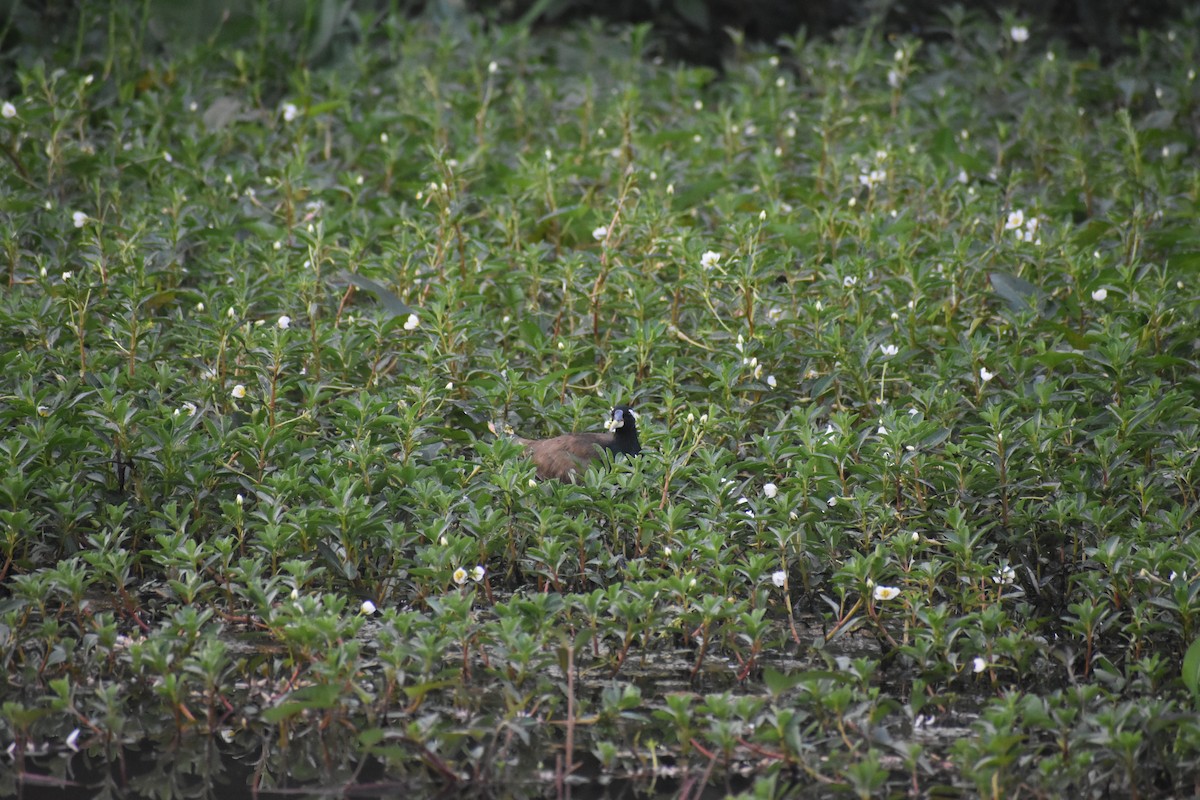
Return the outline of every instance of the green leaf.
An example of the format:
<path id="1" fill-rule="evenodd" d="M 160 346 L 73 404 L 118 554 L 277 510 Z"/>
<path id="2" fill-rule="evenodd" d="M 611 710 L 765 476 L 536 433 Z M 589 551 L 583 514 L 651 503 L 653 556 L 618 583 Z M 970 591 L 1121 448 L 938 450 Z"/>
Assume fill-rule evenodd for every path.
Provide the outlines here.
<path id="1" fill-rule="evenodd" d="M 153 311 L 166 305 L 174 303 L 178 294 L 175 290 L 163 290 L 155 293 L 143 299 L 141 303 L 143 310 Z"/>
<path id="2" fill-rule="evenodd" d="M 365 748 L 369 748 L 379 743 L 384 737 L 384 731 L 380 728 L 369 728 L 361 731 L 358 735 L 359 745 Z"/>
<path id="3" fill-rule="evenodd" d="M 675 0 L 674 7 L 679 16 L 695 27 L 706 32 L 710 30 L 710 20 L 706 3 L 701 0 Z"/>
<path id="4" fill-rule="evenodd" d="M 262 718 L 269 723 L 275 723 L 296 715 L 306 710 L 323 710 L 331 708 L 337 703 L 340 695 L 341 686 L 332 684 L 320 684 L 302 688 L 292 693 L 282 702 L 263 711 Z"/>
<path id="5" fill-rule="evenodd" d="M 1033 311 L 1040 316 L 1047 317 L 1053 316 L 1058 306 L 1049 301 L 1041 289 L 1029 282 L 1017 276 L 1000 272 L 989 272 L 988 278 L 996 294 L 1015 312 Z"/>
<path id="6" fill-rule="evenodd" d="M 1183 659 L 1181 677 L 1184 683 L 1192 694 L 1196 703 L 1200 706 L 1200 638 L 1196 638 L 1188 648 Z"/>
<path id="7" fill-rule="evenodd" d="M 394 317 L 405 316 L 416 313 L 414 309 L 406 304 L 387 288 L 376 282 L 359 274 L 346 272 L 339 275 L 340 278 L 361 289 L 374 294 L 387 311 Z"/>
<path id="8" fill-rule="evenodd" d="M 769 691 L 774 695 L 778 695 L 804 683 L 820 681 L 830 681 L 841 684 L 848 684 L 853 683 L 853 677 L 846 674 L 829 670 L 809 670 L 792 673 L 783 673 L 768 667 L 764 669 L 763 679 Z"/>
<path id="9" fill-rule="evenodd" d="M 947 427 L 942 427 L 927 436 L 919 442 L 918 448 L 924 450 L 929 450 L 935 448 L 946 440 L 951 435 L 951 429 Z"/>
<path id="10" fill-rule="evenodd" d="M 322 541 L 317 543 L 317 549 L 320 554 L 327 562 L 332 567 L 341 573 L 349 580 L 355 580 L 358 576 L 358 571 L 356 565 L 350 561 L 341 557 L 327 542 Z"/>
<path id="11" fill-rule="evenodd" d="M 1042 291 L 1032 284 L 1019 277 L 1005 273 L 997 272 L 992 272 L 987 276 L 996 294 L 1012 309 L 1018 311 L 1032 310 L 1036 311 L 1042 295 Z"/>
<path id="12" fill-rule="evenodd" d="M 1189 251 L 1185 252 L 1177 252 L 1170 255 L 1167 260 L 1170 267 L 1177 270 L 1181 270 L 1191 274 L 1200 270 L 1200 251 Z"/>
<path id="13" fill-rule="evenodd" d="M 1084 355 L 1077 351 L 1059 351 L 1048 351 L 1031 356 L 1021 360 L 1021 367 L 1022 371 L 1029 369 L 1029 364 L 1035 364 L 1052 369 L 1069 362 L 1077 362 L 1084 359 Z"/>

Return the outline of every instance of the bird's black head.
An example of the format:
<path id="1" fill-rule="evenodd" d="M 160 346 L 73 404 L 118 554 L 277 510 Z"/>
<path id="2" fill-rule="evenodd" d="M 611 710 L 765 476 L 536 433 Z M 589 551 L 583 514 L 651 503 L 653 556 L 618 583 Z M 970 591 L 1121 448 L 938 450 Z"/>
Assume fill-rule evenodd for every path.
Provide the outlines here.
<path id="1" fill-rule="evenodd" d="M 641 449 L 636 426 L 635 414 L 630 407 L 621 404 L 612 410 L 608 427 L 613 437 L 613 442 L 609 449 L 628 455 L 637 455 Z"/>

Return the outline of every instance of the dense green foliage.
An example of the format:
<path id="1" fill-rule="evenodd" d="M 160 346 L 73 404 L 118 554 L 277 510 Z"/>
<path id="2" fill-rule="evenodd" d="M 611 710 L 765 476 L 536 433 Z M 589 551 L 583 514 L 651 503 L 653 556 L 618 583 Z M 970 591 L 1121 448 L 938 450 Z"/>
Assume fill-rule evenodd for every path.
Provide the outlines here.
<path id="1" fill-rule="evenodd" d="M 531 759 L 571 750 L 612 775 L 651 774 L 665 761 L 697 779 L 760 763 L 753 791 L 768 797 L 792 781 L 861 793 L 948 784 L 981 794 L 1085 792 L 1146 795 L 1190 791 L 1200 755 L 1196 652 L 1184 658 L 1200 623 L 1198 344 L 1200 340 L 1197 24 L 1131 41 L 1134 57 L 1104 67 L 1008 20 L 951 18 L 944 41 L 785 38 L 777 50 L 738 47 L 724 73 L 640 58 L 647 31 L 577 28 L 533 38 L 521 29 L 353 17 L 331 63 L 307 70 L 291 58 L 312 38 L 260 13 L 234 46 L 201 42 L 163 56 L 144 46 L 148 20 L 119 3 L 106 18 L 84 18 L 64 48 L 24 62 L 0 120 L 0 270 L 0 462 L 0 732 L 17 754 L 79 746 L 100 759 L 139 739 L 220 734 L 229 754 L 252 763 L 312 746 L 315 779 L 345 781 L 366 751 L 395 779 L 485 783 L 524 777 Z M 637 409 L 644 455 L 589 471 L 580 485 L 540 484 L 514 444 L 487 433 L 490 420 L 536 436 L 599 426 L 612 403 Z"/>

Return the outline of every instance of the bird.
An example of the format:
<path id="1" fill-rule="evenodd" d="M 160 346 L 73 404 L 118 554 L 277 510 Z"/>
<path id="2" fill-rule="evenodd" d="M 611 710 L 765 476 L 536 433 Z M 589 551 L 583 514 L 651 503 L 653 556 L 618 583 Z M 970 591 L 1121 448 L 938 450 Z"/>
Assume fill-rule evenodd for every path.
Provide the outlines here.
<path id="1" fill-rule="evenodd" d="M 546 439 L 529 439 L 512 435 L 512 440 L 524 447 L 525 453 L 535 464 L 538 478 L 545 480 L 557 480 L 572 483 L 576 482 L 589 463 L 599 459 L 602 451 L 607 450 L 614 455 L 621 454 L 629 456 L 638 455 L 641 451 L 634 413 L 628 405 L 619 405 L 612 409 L 605 427 L 606 433 L 587 432 L 566 434 Z M 494 425 L 489 424 L 489 428 L 496 433 Z"/>

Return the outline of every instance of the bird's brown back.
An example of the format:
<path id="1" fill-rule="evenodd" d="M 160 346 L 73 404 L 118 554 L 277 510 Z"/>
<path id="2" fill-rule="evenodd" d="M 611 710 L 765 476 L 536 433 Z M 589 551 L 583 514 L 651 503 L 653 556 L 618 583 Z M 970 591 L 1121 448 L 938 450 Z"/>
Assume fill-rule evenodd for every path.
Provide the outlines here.
<path id="1" fill-rule="evenodd" d="M 573 433 L 548 439 L 532 440 L 517 438 L 518 442 L 524 445 L 529 456 L 536 466 L 538 478 L 544 479 L 555 479 L 570 482 L 575 482 L 579 473 L 583 472 L 590 462 L 600 457 L 601 450 L 612 443 L 613 438 L 611 434 L 594 433 Z"/>

